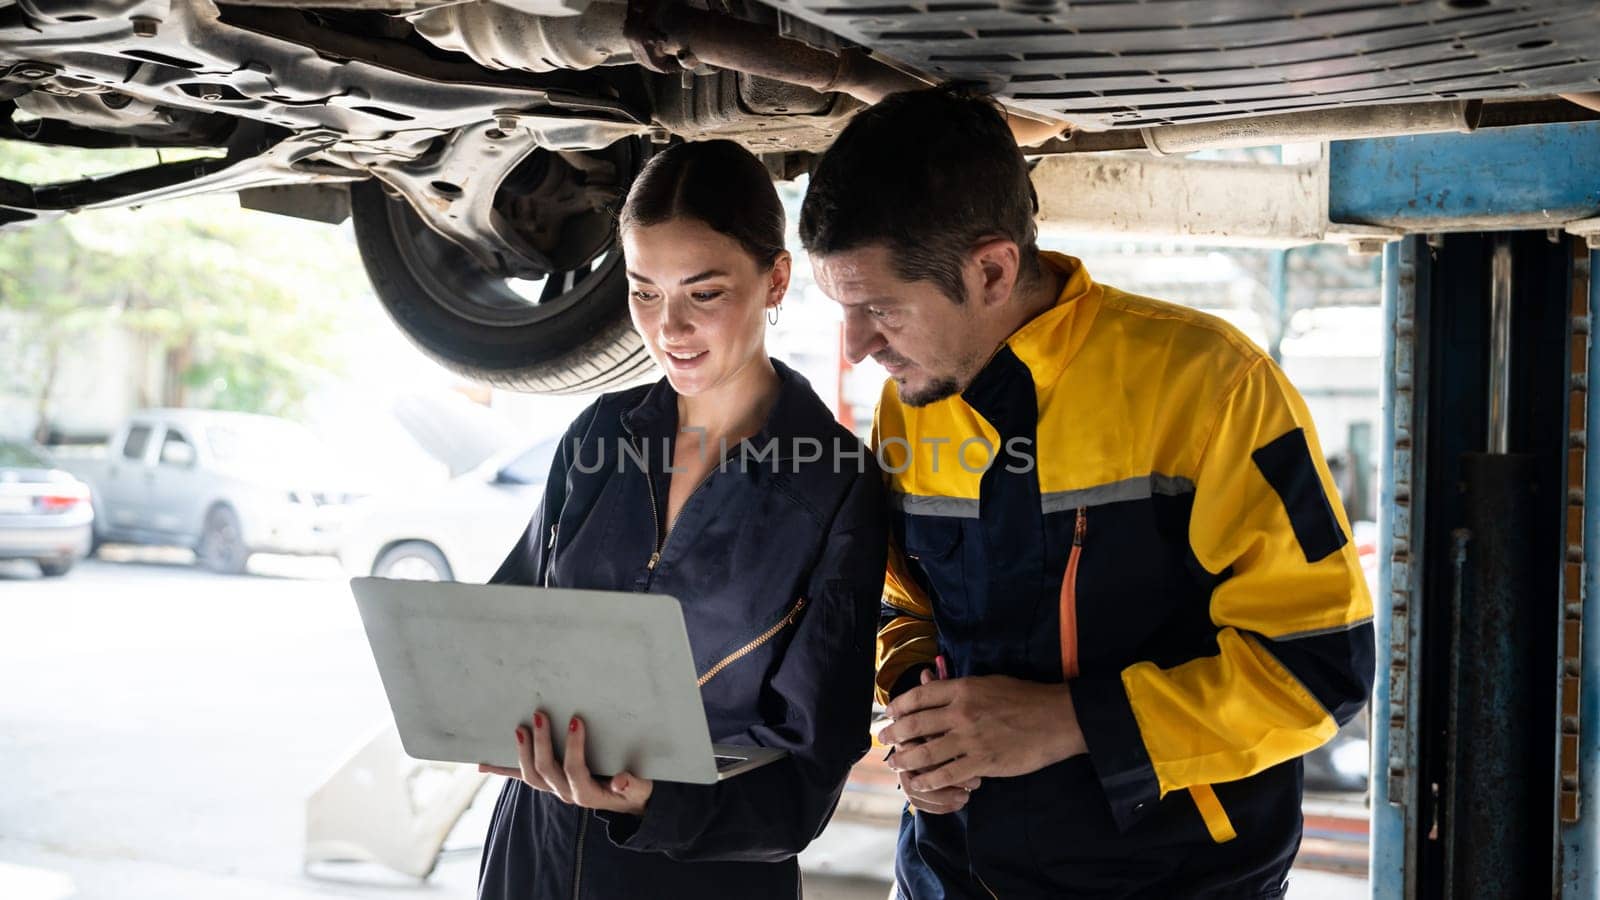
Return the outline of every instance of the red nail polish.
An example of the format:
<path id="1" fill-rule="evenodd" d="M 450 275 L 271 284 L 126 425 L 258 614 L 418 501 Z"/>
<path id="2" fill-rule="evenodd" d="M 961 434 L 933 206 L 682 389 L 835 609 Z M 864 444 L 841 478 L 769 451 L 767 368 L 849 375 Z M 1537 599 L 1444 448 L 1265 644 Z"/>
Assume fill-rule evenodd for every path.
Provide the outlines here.
<path id="1" fill-rule="evenodd" d="M 544 728 L 544 720 L 542 714 L 536 712 L 533 718 L 535 728 Z"/>
<path id="2" fill-rule="evenodd" d="M 520 727 L 515 730 L 516 739 L 519 745 L 523 744 L 525 740 L 523 732 Z"/>
<path id="3" fill-rule="evenodd" d="M 571 719 L 569 726 L 569 733 L 576 733 L 579 728 L 579 720 L 575 717 Z"/>

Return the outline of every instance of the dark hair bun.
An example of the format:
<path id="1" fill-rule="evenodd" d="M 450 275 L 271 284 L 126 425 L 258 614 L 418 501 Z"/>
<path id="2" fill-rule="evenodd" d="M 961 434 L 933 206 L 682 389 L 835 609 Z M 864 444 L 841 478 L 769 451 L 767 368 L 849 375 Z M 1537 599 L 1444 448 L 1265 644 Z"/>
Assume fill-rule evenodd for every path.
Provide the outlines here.
<path id="1" fill-rule="evenodd" d="M 659 224 L 678 218 L 693 218 L 740 243 L 766 269 L 785 249 L 785 213 L 766 167 L 750 151 L 729 140 L 677 144 L 651 158 L 631 186 L 619 215 L 619 229 Z"/>

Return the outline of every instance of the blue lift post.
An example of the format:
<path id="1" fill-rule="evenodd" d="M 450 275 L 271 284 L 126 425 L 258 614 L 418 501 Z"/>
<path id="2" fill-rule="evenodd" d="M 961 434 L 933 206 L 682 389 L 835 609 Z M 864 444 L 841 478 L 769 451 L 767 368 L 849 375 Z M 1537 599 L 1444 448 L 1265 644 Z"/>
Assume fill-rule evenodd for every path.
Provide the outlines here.
<path id="1" fill-rule="evenodd" d="M 1400 900 L 1414 895 L 1419 781 L 1408 775 L 1417 771 L 1417 747 L 1407 736 L 1411 732 L 1409 699 L 1420 690 L 1419 648 L 1421 616 L 1414 601 L 1419 566 L 1412 565 L 1422 546 L 1412 533 L 1412 520 L 1425 496 L 1414 489 L 1416 435 L 1425 434 L 1417 418 L 1423 408 L 1416 402 L 1416 389 L 1427 368 L 1416 359 L 1416 254 L 1427 250 L 1418 237 L 1387 244 L 1383 259 L 1383 306 L 1387 337 L 1383 348 L 1382 417 L 1380 487 L 1379 593 L 1374 599 L 1378 671 L 1374 681 L 1371 776 L 1369 780 L 1372 810 L 1369 877 L 1374 900 Z"/>
<path id="2" fill-rule="evenodd" d="M 1425 660 L 1424 572 L 1441 570 L 1423 557 L 1429 529 L 1450 525 L 1428 520 L 1429 346 L 1423 330 L 1430 313 L 1430 248 L 1419 235 L 1388 246 L 1384 261 L 1385 318 L 1389 331 L 1385 357 L 1380 586 L 1377 604 L 1378 671 L 1374 690 L 1372 895 L 1377 898 L 1441 897 L 1451 883 L 1449 871 L 1423 885 L 1418 874 L 1424 844 L 1453 841 L 1457 860 L 1499 848 L 1472 847 L 1465 829 L 1452 838 L 1436 819 L 1441 803 L 1428 795 L 1418 750 L 1426 704 L 1457 701 L 1455 678 L 1441 685 L 1440 665 L 1476 662 L 1460 634 L 1441 647 L 1439 622 L 1433 623 L 1433 648 L 1455 658 Z M 1600 399 L 1587 391 L 1587 373 L 1600 366 L 1600 352 L 1587 336 L 1600 315 L 1600 287 L 1586 277 L 1600 255 L 1589 253 L 1570 266 L 1573 287 L 1587 280 L 1587 302 L 1570 307 L 1571 364 L 1566 396 L 1532 399 L 1560 403 L 1565 469 L 1557 479 L 1567 503 L 1560 547 L 1550 547 L 1549 566 L 1564 566 L 1555 597 L 1528 597 L 1525 602 L 1548 605 L 1554 703 L 1547 715 L 1499 708 L 1490 721 L 1504 722 L 1513 713 L 1532 730 L 1548 722 L 1547 743 L 1556 755 L 1548 788 L 1549 821 L 1527 824 L 1551 835 L 1548 892 L 1533 884 L 1501 884 L 1502 896 L 1596 897 L 1600 854 L 1600 627 L 1583 628 L 1600 594 L 1600 454 L 1588 455 L 1585 447 L 1600 447 Z M 1557 229 L 1600 212 L 1600 122 L 1494 129 L 1469 135 L 1432 135 L 1334 143 L 1329 152 L 1329 217 L 1333 221 L 1393 228 L 1407 232 Z M 1552 275 L 1540 274 L 1531 305 L 1550 302 Z M 1462 347 L 1440 345 L 1439 353 L 1461 359 Z M 1446 315 L 1457 297 L 1443 297 L 1437 313 Z M 1467 247 L 1488 247 L 1477 236 L 1467 236 Z M 1480 882 L 1456 885 L 1455 891 L 1486 886 Z M 1454 426 L 1436 419 L 1432 428 Z M 1546 444 L 1557 437 L 1543 429 Z"/>
<path id="3" fill-rule="evenodd" d="M 1578 803 L 1578 821 L 1561 823 L 1560 897 L 1595 897 L 1600 891 L 1600 817 L 1594 807 L 1600 804 L 1600 564 L 1600 496 L 1600 453 L 1585 453 L 1581 552 L 1584 566 L 1580 598 L 1566 597 L 1568 603 L 1581 602 L 1582 620 L 1591 627 L 1581 629 L 1582 664 L 1581 668 Z M 1591 378 L 1600 368 L 1600 340 L 1596 340 L 1595 327 L 1600 317 L 1600 251 L 1588 253 L 1588 295 L 1587 372 Z M 1585 448 L 1600 448 L 1600 390 L 1585 390 Z M 1568 534 L 1568 543 L 1573 543 L 1576 536 Z"/>
<path id="4" fill-rule="evenodd" d="M 1491 231 L 1513 228 L 1558 228 L 1568 222 L 1593 217 L 1600 208 L 1600 121 L 1484 130 L 1469 134 L 1433 134 L 1331 143 L 1328 212 L 1331 221 L 1395 227 L 1411 233 L 1472 230 Z"/>

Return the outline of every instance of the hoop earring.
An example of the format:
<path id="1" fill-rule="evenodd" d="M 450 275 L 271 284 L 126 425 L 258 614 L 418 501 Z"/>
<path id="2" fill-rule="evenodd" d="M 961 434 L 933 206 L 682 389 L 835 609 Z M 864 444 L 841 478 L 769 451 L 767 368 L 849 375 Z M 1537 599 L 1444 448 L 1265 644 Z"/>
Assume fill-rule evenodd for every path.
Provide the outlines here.
<path id="1" fill-rule="evenodd" d="M 767 314 L 767 320 L 769 325 L 776 326 L 781 308 L 781 304 L 780 304 L 768 309 Z"/>

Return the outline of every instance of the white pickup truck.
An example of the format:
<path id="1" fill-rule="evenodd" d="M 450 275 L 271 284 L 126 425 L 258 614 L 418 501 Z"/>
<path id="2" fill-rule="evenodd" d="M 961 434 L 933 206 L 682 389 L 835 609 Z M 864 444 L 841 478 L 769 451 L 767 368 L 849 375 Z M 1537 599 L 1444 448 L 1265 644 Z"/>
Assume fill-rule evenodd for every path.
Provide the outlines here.
<path id="1" fill-rule="evenodd" d="M 108 542 L 185 546 L 195 549 L 197 563 L 215 572 L 242 573 L 254 552 L 337 556 L 351 494 L 347 487 L 337 487 L 327 452 L 305 427 L 278 418 L 240 413 L 179 409 L 152 409 L 133 414 L 104 447 L 87 454 L 58 453 L 60 466 L 89 484 L 95 511 L 94 536 L 97 544 Z"/>

